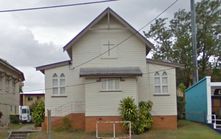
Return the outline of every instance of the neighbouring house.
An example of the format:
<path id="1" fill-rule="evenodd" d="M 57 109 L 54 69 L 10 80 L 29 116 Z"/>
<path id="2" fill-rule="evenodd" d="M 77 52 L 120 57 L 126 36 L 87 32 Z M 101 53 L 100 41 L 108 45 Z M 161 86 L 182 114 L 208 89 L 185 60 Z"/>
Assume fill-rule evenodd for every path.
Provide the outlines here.
<path id="1" fill-rule="evenodd" d="M 71 59 L 69 60 L 37 67 L 36 69 L 42 72 L 45 76 L 45 109 L 50 109 L 52 112 L 52 120 L 54 124 L 65 116 L 70 117 L 74 127 L 84 129 L 88 132 L 95 131 L 96 121 L 100 120 L 107 121 L 115 121 L 121 119 L 118 111 L 120 100 L 128 96 L 134 97 L 136 104 L 143 100 L 151 100 L 153 103 L 152 113 L 154 122 L 152 126 L 156 128 L 177 129 L 177 114 L 176 91 L 176 68 L 183 67 L 181 65 L 147 59 L 146 55 L 154 48 L 152 44 L 121 17 L 109 7 L 98 16 L 64 47 L 64 49 Z"/>
<path id="2" fill-rule="evenodd" d="M 2 126 L 7 125 L 10 121 L 9 115 L 18 115 L 19 101 L 19 96 L 21 89 L 22 85 L 23 87 L 24 76 L 22 72 L 8 63 L 8 62 L 2 59 L 0 59 L 0 96 L 1 94 L 0 101 L 0 111 L 1 111 L 3 115 L 0 119 L 0 125 Z"/>
<path id="3" fill-rule="evenodd" d="M 44 97 L 45 94 L 41 92 L 38 93 L 34 92 L 36 93 L 24 92 L 22 93 L 20 93 L 20 105 L 23 106 L 32 106 L 33 104 L 38 102 L 39 101 L 44 101 L 45 98 Z"/>
<path id="4" fill-rule="evenodd" d="M 216 118 L 221 119 L 221 82 L 212 82 L 210 76 L 206 76 L 206 77 L 202 79 L 192 86 L 185 90 L 185 107 L 186 119 L 189 120 L 203 123 L 207 124 L 211 124 L 213 121 L 214 115 L 216 115 Z M 221 126 L 221 125 L 219 126 L 220 128 Z"/>

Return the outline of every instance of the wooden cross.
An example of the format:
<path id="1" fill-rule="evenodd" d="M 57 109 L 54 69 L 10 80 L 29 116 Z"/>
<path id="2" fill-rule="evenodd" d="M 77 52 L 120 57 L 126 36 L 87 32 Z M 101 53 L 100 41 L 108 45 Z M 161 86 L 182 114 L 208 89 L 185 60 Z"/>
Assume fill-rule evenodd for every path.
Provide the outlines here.
<path id="1" fill-rule="evenodd" d="M 109 40 L 108 39 L 108 43 L 107 44 L 103 44 L 104 46 L 108 46 L 108 56 L 110 56 L 111 45 L 112 46 L 116 45 L 115 44 L 111 44 Z"/>

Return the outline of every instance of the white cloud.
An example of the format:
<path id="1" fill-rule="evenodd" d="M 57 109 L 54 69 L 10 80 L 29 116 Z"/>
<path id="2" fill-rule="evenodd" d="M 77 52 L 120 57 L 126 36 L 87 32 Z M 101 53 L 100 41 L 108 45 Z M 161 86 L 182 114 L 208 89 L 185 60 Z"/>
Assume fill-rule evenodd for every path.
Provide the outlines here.
<path id="1" fill-rule="evenodd" d="M 66 8 L 53 9 L 23 12 L 5 13 L 0 13 L 0 53 L 0 57 L 6 60 L 13 65 L 17 67 L 22 71 L 23 71 L 26 79 L 24 89 L 26 91 L 40 89 L 44 88 L 44 80 L 43 75 L 39 71 L 35 71 L 34 67 L 45 64 L 64 60 L 68 59 L 67 54 L 63 52 L 62 47 L 87 25 L 90 22 L 107 7 L 111 7 L 115 11 L 133 26 L 138 29 L 148 22 L 165 9 L 170 4 L 175 0 L 122 0 L 116 2 L 72 7 Z M 43 6 L 59 4 L 64 4 L 82 2 L 82 0 L 67 0 L 63 1 L 59 0 L 20 0 L 19 2 L 15 2 L 15 0 L 8 0 L 6 1 L 0 1 L 0 10 L 7 9 L 31 7 Z M 176 10 L 185 8 L 189 10 L 189 0 L 180 0 L 170 9 L 161 16 L 164 17 L 172 17 Z M 148 28 L 144 29 L 148 31 Z"/>

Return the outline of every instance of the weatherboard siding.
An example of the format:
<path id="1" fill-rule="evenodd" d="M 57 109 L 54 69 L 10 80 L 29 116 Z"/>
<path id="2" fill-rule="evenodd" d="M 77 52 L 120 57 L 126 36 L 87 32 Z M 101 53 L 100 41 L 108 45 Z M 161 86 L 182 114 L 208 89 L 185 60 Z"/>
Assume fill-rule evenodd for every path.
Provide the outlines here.
<path id="1" fill-rule="evenodd" d="M 155 115 L 177 115 L 176 98 L 176 75 L 175 68 L 159 65 L 151 64 L 147 64 L 147 74 L 146 74 L 141 78 L 144 78 L 145 86 L 143 83 L 140 87 L 140 90 L 147 90 L 144 92 L 145 91 L 140 91 L 139 94 L 139 100 L 151 100 L 153 103 L 152 114 Z M 167 73 L 168 77 L 168 95 L 161 95 L 163 96 L 155 95 L 154 92 L 154 74 L 157 70 L 161 75 L 164 71 Z"/>
<path id="2" fill-rule="evenodd" d="M 55 116 L 63 116 L 68 114 L 69 113 L 75 113 L 84 112 L 84 106 L 80 107 L 80 111 L 78 106 L 78 109 L 76 105 L 76 104 L 82 102 L 80 103 L 84 103 L 85 101 L 84 90 L 84 86 L 82 85 L 78 85 L 76 84 L 81 84 L 83 83 L 83 79 L 79 77 L 79 69 L 71 69 L 68 64 L 67 66 L 64 66 L 46 70 L 45 75 L 45 86 L 46 90 L 45 97 L 45 104 L 46 110 L 49 109 L 53 110 L 52 111 L 52 115 Z M 55 72 L 58 76 L 59 75 L 62 73 L 64 73 L 65 77 L 65 95 L 60 97 L 58 96 L 53 96 L 52 91 L 52 77 Z"/>
<path id="3" fill-rule="evenodd" d="M 53 109 L 62 105 L 65 105 L 74 101 L 81 101 L 85 103 L 85 110 L 83 106 L 81 111 L 85 112 L 86 116 L 115 116 L 119 115 L 118 110 L 120 100 L 128 96 L 135 97 L 136 103 L 142 100 L 151 100 L 153 103 L 152 115 L 177 115 L 176 104 L 176 91 L 175 68 L 146 63 L 146 47 L 144 43 L 134 36 L 122 43 L 121 41 L 131 36 L 131 32 L 115 20 L 111 18 L 110 27 L 119 28 L 116 30 L 101 30 L 101 28 L 107 27 L 106 20 L 106 17 L 91 29 L 72 46 L 72 65 L 68 66 L 63 66 L 45 70 L 45 88 L 52 88 L 52 77 L 53 73 L 65 73 L 66 81 L 67 85 L 80 84 L 98 80 L 96 79 L 90 79 L 83 77 L 79 78 L 79 72 L 80 68 L 91 67 L 139 67 L 143 74 L 141 77 L 127 78 L 119 83 L 123 92 L 100 92 L 100 81 L 93 84 L 87 84 L 78 86 L 68 87 L 66 89 L 66 93 L 67 97 L 51 97 L 52 93 L 52 89 L 46 90 L 45 99 L 46 97 L 46 109 Z M 157 71 L 160 70 L 166 70 L 168 74 L 169 90 L 169 96 L 154 96 L 154 83 L 153 72 Z M 121 43 L 120 45 L 112 50 L 116 52 L 116 56 L 113 58 L 105 58 L 102 56 L 96 57 L 101 54 L 102 49 L 101 48 L 103 44 L 109 40 L 112 43 L 116 44 Z M 55 116 L 61 116 L 67 113 L 60 111 L 58 111 L 51 114 Z M 78 112 L 72 109 L 74 113 Z M 166 69 L 170 68 L 170 70 Z"/>
<path id="4" fill-rule="evenodd" d="M 89 83 L 90 82 L 95 82 L 97 83 L 93 84 L 88 84 L 85 86 L 85 90 L 86 96 L 85 94 L 86 100 L 86 111 L 85 116 L 119 116 L 119 109 L 120 100 L 121 100 L 126 97 L 129 96 L 135 99 L 135 101 L 136 105 L 138 101 L 137 94 L 137 83 L 136 78 L 124 78 L 124 81 L 120 81 L 120 91 L 118 92 L 101 92 L 101 82 L 97 82 L 96 79 L 87 79 Z"/>
<path id="5" fill-rule="evenodd" d="M 72 54 L 73 60 L 72 62 L 74 67 L 91 59 L 101 54 L 101 48 L 103 44 L 108 42 L 109 41 L 111 42 L 109 43 L 117 44 L 131 35 L 130 31 L 123 28 L 122 30 L 95 30 L 95 26 L 93 30 L 89 30 L 85 35 L 85 36 L 78 40 L 78 41 L 72 48 Z M 142 65 L 144 70 L 146 61 L 145 58 L 146 50 L 145 46 L 139 39 L 135 37 L 132 37 L 126 41 L 110 51 L 116 51 L 116 54 L 115 58 L 103 58 L 103 56 L 101 56 L 81 66 L 82 67 L 114 67 L 135 66 L 142 67 Z M 97 24 L 96 28 L 100 28 L 104 26 L 102 25 Z M 111 26 L 112 28 L 112 23 Z"/>

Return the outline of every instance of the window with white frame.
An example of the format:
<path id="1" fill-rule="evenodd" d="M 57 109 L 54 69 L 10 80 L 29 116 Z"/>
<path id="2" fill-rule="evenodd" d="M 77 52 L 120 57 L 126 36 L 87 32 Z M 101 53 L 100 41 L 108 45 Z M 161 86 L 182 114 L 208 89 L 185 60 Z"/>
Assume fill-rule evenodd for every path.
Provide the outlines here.
<path id="1" fill-rule="evenodd" d="M 168 76 L 166 72 L 164 71 L 161 75 L 159 72 L 155 72 L 154 77 L 154 82 L 155 92 L 153 93 L 158 94 L 168 94 Z"/>
<path id="2" fill-rule="evenodd" d="M 65 93 L 65 76 L 62 72 L 59 77 L 56 73 L 54 74 L 53 75 L 52 83 L 53 89 L 53 95 L 64 95 Z"/>
<path id="3" fill-rule="evenodd" d="M 60 76 L 60 82 L 59 80 L 60 86 L 60 94 L 63 95 L 65 94 L 65 75 L 62 73 Z"/>
<path id="4" fill-rule="evenodd" d="M 56 73 L 53 75 L 52 83 L 53 89 L 53 95 L 58 95 L 58 77 Z"/>
<path id="5" fill-rule="evenodd" d="M 102 79 L 101 82 L 101 91 L 120 91 L 120 79 L 116 78 L 104 78 L 106 79 Z"/>

